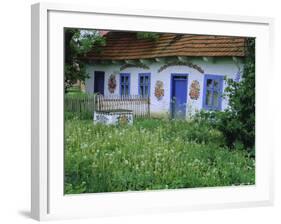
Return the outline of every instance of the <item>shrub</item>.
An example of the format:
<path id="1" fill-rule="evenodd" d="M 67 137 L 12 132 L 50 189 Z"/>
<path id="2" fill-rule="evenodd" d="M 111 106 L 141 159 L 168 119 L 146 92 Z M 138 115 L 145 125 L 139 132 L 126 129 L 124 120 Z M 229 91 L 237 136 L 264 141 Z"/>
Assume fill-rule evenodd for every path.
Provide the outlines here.
<path id="1" fill-rule="evenodd" d="M 254 153 L 255 139 L 255 38 L 247 38 L 247 45 L 246 58 L 244 66 L 244 70 L 242 80 L 239 82 L 229 79 L 227 80 L 228 86 L 225 90 L 226 94 L 229 99 L 229 109 L 222 113 L 217 113 L 218 123 L 217 127 L 224 135 L 228 146 L 232 147 L 238 144 L 243 144 L 245 148 Z"/>

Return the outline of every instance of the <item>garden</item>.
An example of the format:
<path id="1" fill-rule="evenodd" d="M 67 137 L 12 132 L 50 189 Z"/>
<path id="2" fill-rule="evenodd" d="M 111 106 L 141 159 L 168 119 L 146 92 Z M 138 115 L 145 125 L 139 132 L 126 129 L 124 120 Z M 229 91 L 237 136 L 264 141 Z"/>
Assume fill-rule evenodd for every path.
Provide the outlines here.
<path id="1" fill-rule="evenodd" d="M 223 134 L 218 130 L 214 128 L 207 122 L 160 119 L 136 119 L 133 125 L 125 125 L 109 126 L 101 124 L 93 125 L 92 119 L 81 119 L 75 115 L 66 117 L 65 124 L 65 194 L 104 192 L 110 192 L 167 189 L 224 186 L 255 184 L 255 160 L 246 150 L 239 148 L 230 149 L 226 146 Z"/>

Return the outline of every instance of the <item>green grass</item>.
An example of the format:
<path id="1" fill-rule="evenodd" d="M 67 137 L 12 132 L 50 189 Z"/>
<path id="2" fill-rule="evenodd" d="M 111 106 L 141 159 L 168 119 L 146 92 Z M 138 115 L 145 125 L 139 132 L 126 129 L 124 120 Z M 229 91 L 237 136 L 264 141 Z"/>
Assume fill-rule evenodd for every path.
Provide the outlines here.
<path id="1" fill-rule="evenodd" d="M 71 86 L 73 87 L 69 87 L 67 90 L 68 93 L 66 94 L 71 94 L 75 95 L 75 94 L 79 95 L 80 94 L 84 94 L 80 89 L 80 87 L 78 86 Z"/>
<path id="2" fill-rule="evenodd" d="M 137 119 L 132 126 L 116 126 L 94 125 L 91 120 L 81 120 L 73 118 L 65 120 L 65 193 L 70 194 L 77 193 L 110 192 L 163 189 L 206 187 L 255 184 L 255 161 L 243 150 L 230 150 L 224 146 L 224 140 L 220 132 L 207 125 L 185 121 L 173 121 L 161 119 Z"/>

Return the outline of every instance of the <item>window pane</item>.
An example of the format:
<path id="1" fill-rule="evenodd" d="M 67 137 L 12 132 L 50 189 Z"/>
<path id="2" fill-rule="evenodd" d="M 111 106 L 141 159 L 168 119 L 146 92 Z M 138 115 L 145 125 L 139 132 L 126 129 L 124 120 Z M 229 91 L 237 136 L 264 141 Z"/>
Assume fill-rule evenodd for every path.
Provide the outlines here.
<path id="1" fill-rule="evenodd" d="M 141 85 L 140 90 L 140 95 L 143 95 L 143 87 Z"/>
<path id="2" fill-rule="evenodd" d="M 140 91 L 140 95 L 146 96 L 147 94 L 148 96 L 149 87 L 149 83 L 150 77 L 147 75 L 140 75 L 140 81 L 139 85 Z"/>
<path id="3" fill-rule="evenodd" d="M 211 92 L 212 91 L 208 90 L 206 92 L 206 98 L 205 103 L 207 106 L 211 106 L 212 102 L 211 101 Z"/>
<path id="4" fill-rule="evenodd" d="M 121 93 L 123 96 L 124 92 L 124 85 L 121 85 Z"/>
<path id="5" fill-rule="evenodd" d="M 129 94 L 129 90 L 127 85 L 125 88 L 125 95 L 128 95 Z"/>
<path id="6" fill-rule="evenodd" d="M 214 107 L 218 107 L 219 103 L 219 95 L 218 91 L 214 91 L 213 96 L 213 105 Z"/>
<path id="7" fill-rule="evenodd" d="M 145 84 L 148 85 L 149 83 L 149 77 L 147 75 L 145 78 Z"/>
<path id="8" fill-rule="evenodd" d="M 123 87 L 124 91 L 123 89 L 123 94 L 121 95 L 126 95 L 126 86 Z"/>
<path id="9" fill-rule="evenodd" d="M 218 89 L 219 87 L 219 80 L 214 80 L 214 88 Z"/>
<path id="10" fill-rule="evenodd" d="M 145 77 L 141 76 L 140 79 L 140 85 L 143 85 L 143 78 Z"/>
<path id="11" fill-rule="evenodd" d="M 145 88 L 144 95 L 147 96 L 148 94 L 148 87 L 146 86 Z"/>
<path id="12" fill-rule="evenodd" d="M 207 79 L 207 87 L 210 88 L 212 87 L 212 81 L 214 80 L 210 79 Z"/>
<path id="13" fill-rule="evenodd" d="M 121 76 L 121 83 L 124 83 L 124 76 Z"/>

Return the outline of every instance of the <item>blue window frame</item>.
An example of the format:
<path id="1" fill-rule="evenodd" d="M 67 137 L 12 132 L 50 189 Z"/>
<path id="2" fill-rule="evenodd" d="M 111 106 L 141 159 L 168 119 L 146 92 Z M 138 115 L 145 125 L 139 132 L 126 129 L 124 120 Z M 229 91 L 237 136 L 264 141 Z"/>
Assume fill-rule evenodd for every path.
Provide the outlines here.
<path id="1" fill-rule="evenodd" d="M 138 89 L 139 95 L 144 96 L 149 96 L 150 94 L 150 73 L 139 73 L 139 82 L 138 80 L 139 86 L 138 84 L 139 88 Z"/>
<path id="2" fill-rule="evenodd" d="M 223 76 L 219 75 L 205 75 L 204 78 L 204 82 L 203 101 L 203 108 L 207 110 L 221 110 L 222 99 L 223 85 Z"/>
<path id="3" fill-rule="evenodd" d="M 130 73 L 120 73 L 120 95 L 130 95 Z"/>

